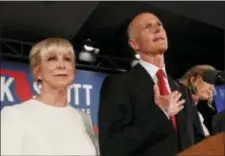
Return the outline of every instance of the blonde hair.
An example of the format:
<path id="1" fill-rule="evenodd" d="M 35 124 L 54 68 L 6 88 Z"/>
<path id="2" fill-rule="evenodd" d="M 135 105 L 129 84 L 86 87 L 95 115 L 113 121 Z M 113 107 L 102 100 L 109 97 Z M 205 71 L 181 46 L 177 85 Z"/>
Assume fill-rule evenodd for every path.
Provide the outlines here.
<path id="1" fill-rule="evenodd" d="M 192 92 L 196 92 L 197 91 L 193 81 L 191 81 L 191 78 L 194 78 L 194 82 L 198 77 L 202 77 L 202 74 L 207 70 L 214 70 L 216 69 L 212 66 L 208 65 L 197 65 L 189 69 L 188 70 L 179 80 L 179 82 L 183 84 L 189 88 Z M 208 102 L 207 103 L 209 107 L 213 109 L 212 105 L 213 97 L 212 95 L 208 100 Z"/>
<path id="2" fill-rule="evenodd" d="M 54 51 L 67 52 L 71 53 L 74 58 L 75 56 L 75 52 L 71 43 L 67 40 L 63 38 L 50 38 L 43 40 L 39 42 L 33 46 L 30 52 L 29 58 L 30 62 L 30 66 L 32 75 L 35 81 L 37 82 L 39 81 L 35 72 L 34 71 L 42 62 L 42 57 L 47 54 Z"/>

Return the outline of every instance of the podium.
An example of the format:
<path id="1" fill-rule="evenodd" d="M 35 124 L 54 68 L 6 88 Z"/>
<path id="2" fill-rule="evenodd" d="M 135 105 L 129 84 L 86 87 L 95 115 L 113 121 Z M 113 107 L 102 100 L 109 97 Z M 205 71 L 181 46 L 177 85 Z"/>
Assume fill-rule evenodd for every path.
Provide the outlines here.
<path id="1" fill-rule="evenodd" d="M 217 134 L 216 135 L 210 136 L 205 139 L 197 144 L 183 151 L 176 156 L 224 156 L 225 154 L 225 149 L 224 151 L 225 145 L 225 132 Z"/>

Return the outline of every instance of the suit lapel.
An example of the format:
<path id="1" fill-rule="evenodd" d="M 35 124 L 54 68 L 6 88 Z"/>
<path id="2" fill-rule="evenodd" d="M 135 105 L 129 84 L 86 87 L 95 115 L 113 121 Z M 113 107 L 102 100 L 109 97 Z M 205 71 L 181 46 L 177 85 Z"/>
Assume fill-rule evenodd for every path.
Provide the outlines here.
<path id="1" fill-rule="evenodd" d="M 190 139 L 187 134 L 188 134 L 188 119 L 187 115 L 184 110 L 184 109 L 180 111 L 176 116 L 176 121 L 178 133 L 178 139 L 180 143 L 179 142 L 180 149 L 185 149 L 183 148 L 187 147 L 188 142 L 189 144 Z M 169 77 L 168 78 L 169 84 L 171 88 L 171 91 L 175 91 L 176 90 L 181 91 L 180 85 Z M 181 99 L 185 99 L 184 95 L 182 93 Z M 185 106 L 185 103 L 184 104 Z"/>
<path id="2" fill-rule="evenodd" d="M 144 87 L 150 90 L 152 90 L 151 93 L 153 90 L 154 81 L 153 80 L 146 70 L 139 64 L 137 64 L 133 69 L 132 67 L 131 74 L 133 75 L 134 79 L 135 80 L 139 82 L 140 87 Z"/>
<path id="3" fill-rule="evenodd" d="M 176 116 L 176 122 L 178 130 L 178 132 L 182 130 L 182 129 L 183 123 L 182 125 L 183 121 L 182 121 L 184 117 L 184 115 L 183 111 L 180 111 Z M 171 92 L 176 91 L 176 90 L 179 91 L 179 85 L 173 80 L 168 76 L 168 81 L 170 86 Z"/>

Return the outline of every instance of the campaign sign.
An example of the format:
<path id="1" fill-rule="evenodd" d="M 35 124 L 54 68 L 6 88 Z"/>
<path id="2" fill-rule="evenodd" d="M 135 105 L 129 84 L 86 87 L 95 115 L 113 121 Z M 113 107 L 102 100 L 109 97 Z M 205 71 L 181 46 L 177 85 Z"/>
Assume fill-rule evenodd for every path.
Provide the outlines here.
<path id="1" fill-rule="evenodd" d="M 1 74 L 1 109 L 7 105 L 12 105 L 19 104 L 39 94 L 40 90 L 39 86 L 34 82 L 30 70 L 29 65 L 27 64 L 11 62 L 6 62 L 2 61 L 0 70 Z M 97 115 L 98 111 L 99 99 L 100 89 L 103 81 L 106 75 L 102 73 L 87 71 L 81 70 L 77 70 L 74 82 L 69 86 L 68 91 L 68 100 L 69 104 L 76 108 L 86 112 L 90 114 L 96 131 L 97 131 Z"/>
<path id="2" fill-rule="evenodd" d="M 223 110 L 224 108 L 225 110 L 225 85 L 220 85 L 222 86 L 216 86 L 214 92 L 214 99 L 216 106 L 217 112 L 219 112 Z"/>

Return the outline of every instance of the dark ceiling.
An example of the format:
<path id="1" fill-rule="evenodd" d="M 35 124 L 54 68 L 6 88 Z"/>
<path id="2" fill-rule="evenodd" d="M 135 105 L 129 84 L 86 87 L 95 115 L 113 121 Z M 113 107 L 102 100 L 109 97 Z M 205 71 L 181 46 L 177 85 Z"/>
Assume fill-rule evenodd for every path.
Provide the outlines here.
<path id="1" fill-rule="evenodd" d="M 100 56 L 106 56 L 111 58 L 119 68 L 129 69 L 129 61 L 133 58 L 133 54 L 127 44 L 126 35 L 126 27 L 130 19 L 138 13 L 147 11 L 155 13 L 162 21 L 167 31 L 169 42 L 169 48 L 166 54 L 166 60 L 168 64 L 168 70 L 173 76 L 178 77 L 189 67 L 196 64 L 210 64 L 224 71 L 224 30 L 214 25 L 210 25 L 196 20 L 189 17 L 185 17 L 179 14 L 174 13 L 162 9 L 162 7 L 154 7 L 160 4 L 156 2 L 142 2 L 108 2 L 78 1 L 76 2 L 0 2 L 1 37 L 5 39 L 11 39 L 33 43 L 45 38 L 57 36 L 64 37 L 70 40 L 73 44 L 77 53 L 81 50 L 84 40 L 88 38 L 93 40 L 95 46 L 100 48 Z M 221 6 L 217 13 L 221 14 Z M 24 52 L 28 55 L 29 49 Z M 102 65 L 109 66 L 106 62 Z M 201 8 L 199 8 L 199 13 L 201 13 Z"/>

